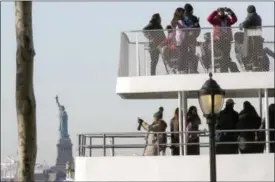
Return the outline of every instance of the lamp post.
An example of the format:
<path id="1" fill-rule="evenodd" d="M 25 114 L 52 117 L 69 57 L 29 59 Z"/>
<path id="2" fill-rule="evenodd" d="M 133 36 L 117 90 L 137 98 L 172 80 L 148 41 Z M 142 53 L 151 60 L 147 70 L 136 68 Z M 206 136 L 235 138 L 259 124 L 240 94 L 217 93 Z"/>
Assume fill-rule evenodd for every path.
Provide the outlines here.
<path id="1" fill-rule="evenodd" d="M 200 106 L 204 115 L 207 119 L 207 121 L 209 128 L 209 133 L 210 153 L 210 182 L 216 182 L 216 150 L 215 135 L 216 131 L 215 129 L 216 121 L 216 117 L 217 115 L 220 111 L 222 107 L 225 93 L 225 91 L 220 88 L 216 81 L 212 79 L 212 73 L 209 73 L 209 77 L 210 77 L 203 85 L 198 94 L 199 96 L 199 100 Z"/>

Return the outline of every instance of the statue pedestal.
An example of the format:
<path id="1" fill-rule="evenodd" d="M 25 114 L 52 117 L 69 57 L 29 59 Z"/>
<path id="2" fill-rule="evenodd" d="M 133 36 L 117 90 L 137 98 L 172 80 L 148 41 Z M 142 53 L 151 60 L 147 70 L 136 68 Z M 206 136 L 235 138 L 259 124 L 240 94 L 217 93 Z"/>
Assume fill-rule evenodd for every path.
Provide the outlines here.
<path id="1" fill-rule="evenodd" d="M 66 138 L 62 139 L 59 139 L 58 143 L 57 144 L 57 152 L 56 167 L 61 168 L 65 171 L 66 165 L 67 162 L 72 160 L 73 159 L 72 148 L 72 143 L 70 139 L 71 138 Z"/>

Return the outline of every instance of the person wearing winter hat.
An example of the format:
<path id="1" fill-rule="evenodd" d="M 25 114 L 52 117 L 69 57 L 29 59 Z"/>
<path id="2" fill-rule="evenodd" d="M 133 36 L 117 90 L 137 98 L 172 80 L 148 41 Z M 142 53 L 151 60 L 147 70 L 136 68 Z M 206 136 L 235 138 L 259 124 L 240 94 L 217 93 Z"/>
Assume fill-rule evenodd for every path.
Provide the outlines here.
<path id="1" fill-rule="evenodd" d="M 240 30 L 244 30 L 243 55 L 247 60 L 251 60 L 252 64 L 252 70 L 255 71 L 262 71 L 263 69 L 263 56 L 262 58 L 263 52 L 263 44 L 261 32 L 262 20 L 259 14 L 257 13 L 256 8 L 254 5 L 249 5 L 247 8 L 247 13 L 248 13 L 246 18 L 239 26 Z"/>
<path id="2" fill-rule="evenodd" d="M 192 14 L 193 14 L 193 6 L 191 4 L 187 3 L 186 3 L 184 7 L 185 12 Z"/>
<path id="3" fill-rule="evenodd" d="M 150 126 L 147 122 L 140 118 L 138 118 L 138 122 L 141 127 L 145 130 L 149 132 L 148 133 L 146 141 L 146 145 L 143 156 L 144 155 L 147 156 L 153 156 L 160 155 L 160 151 L 162 154 L 163 155 L 165 155 L 166 149 L 167 138 L 166 133 L 160 134 L 156 134 L 153 132 L 165 132 L 167 125 L 165 121 L 163 120 L 162 119 L 163 115 L 163 111 L 164 111 L 163 107 L 160 107 L 158 111 L 153 115 L 153 122 Z"/>
<path id="4" fill-rule="evenodd" d="M 182 19 L 181 18 L 182 23 L 181 27 L 183 32 L 182 33 L 180 37 L 180 47 L 181 53 L 179 61 L 179 71 L 183 72 L 184 73 L 197 73 L 197 67 L 198 61 L 196 55 L 196 46 L 197 42 L 196 40 L 197 38 L 200 34 L 200 28 L 199 19 L 195 16 L 193 14 L 194 10 L 192 6 L 192 5 L 187 3 L 186 5 L 185 3 Z"/>
<path id="5" fill-rule="evenodd" d="M 154 115 L 154 120 L 157 121 L 161 119 L 162 119 L 163 115 L 163 111 L 164 111 L 163 107 L 159 107 L 159 109 Z"/>
<path id="6" fill-rule="evenodd" d="M 246 18 L 240 25 L 240 29 L 246 28 L 244 29 L 253 28 L 258 28 L 256 27 L 262 26 L 262 20 L 260 16 L 260 15 L 257 14 L 256 7 L 253 5 L 249 5 L 247 8 L 247 13 L 248 13 Z"/>

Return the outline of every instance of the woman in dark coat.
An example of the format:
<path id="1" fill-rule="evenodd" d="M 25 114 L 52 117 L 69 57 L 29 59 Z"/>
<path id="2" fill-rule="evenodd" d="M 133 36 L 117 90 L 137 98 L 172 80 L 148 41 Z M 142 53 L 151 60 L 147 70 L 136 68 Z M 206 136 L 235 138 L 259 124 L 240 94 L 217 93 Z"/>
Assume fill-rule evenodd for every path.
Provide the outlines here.
<path id="1" fill-rule="evenodd" d="M 201 121 L 197 113 L 197 109 L 195 106 L 191 106 L 188 111 L 187 113 L 186 120 L 186 131 L 199 131 L 199 126 L 201 123 Z M 200 146 L 199 141 L 200 143 L 199 134 L 200 133 L 186 133 L 187 143 L 197 143 L 199 144 L 191 145 L 187 145 L 187 155 L 199 155 L 200 153 Z"/>
<path id="2" fill-rule="evenodd" d="M 161 24 L 161 18 L 159 13 L 157 13 L 153 15 L 148 25 L 146 25 L 143 29 L 144 36 L 149 40 L 149 51 L 151 59 L 151 75 L 155 75 L 156 73 L 156 67 L 159 60 L 160 52 L 160 51 L 158 48 L 158 47 L 166 38 L 165 34 L 164 34 L 162 25 Z M 152 31 L 153 30 L 155 31 Z"/>
<path id="3" fill-rule="evenodd" d="M 246 101 L 245 101 L 243 105 L 243 109 L 239 114 L 239 121 L 237 125 L 237 129 L 241 130 L 250 129 L 250 130 L 255 129 L 259 129 L 261 125 L 261 119 L 257 113 L 255 109 L 251 104 L 250 102 Z M 239 141 L 242 142 L 252 142 L 256 141 L 256 132 L 246 131 L 244 132 L 240 132 L 239 135 Z M 239 149 L 241 153 L 256 153 L 258 148 L 257 144 L 240 143 L 239 145 Z"/>
<path id="4" fill-rule="evenodd" d="M 177 133 L 171 133 L 171 149 L 172 155 L 178 155 L 180 154 L 179 145 L 178 146 L 179 142 L 179 134 Z M 170 124 L 170 131 L 173 132 L 179 132 L 179 110 L 180 109 L 176 108 L 174 113 L 174 117 L 171 119 Z"/>
<path id="5" fill-rule="evenodd" d="M 275 122 L 275 104 L 271 104 L 269 107 L 269 128 L 274 130 L 275 126 L 274 128 Z M 275 140 L 275 133 L 274 131 L 270 131 L 269 134 L 269 140 L 272 142 L 274 142 Z M 270 152 L 273 153 L 274 153 L 275 149 L 275 143 L 274 143 L 270 143 Z"/>
<path id="6" fill-rule="evenodd" d="M 268 112 L 269 116 L 269 129 L 273 129 L 274 130 L 275 120 L 275 104 L 270 104 Z M 257 137 L 258 141 L 263 142 L 265 142 L 266 138 L 266 132 L 264 131 L 260 131 L 258 132 L 257 133 Z M 274 131 L 273 131 L 269 131 L 269 140 L 270 142 L 274 142 L 275 135 Z M 259 153 L 263 153 L 265 148 L 265 143 L 261 143 L 260 145 L 259 143 Z M 269 143 L 270 151 L 272 153 L 274 153 L 275 149 L 275 144 L 273 143 Z M 261 129 L 265 129 L 265 119 L 264 119 L 260 128 Z"/>

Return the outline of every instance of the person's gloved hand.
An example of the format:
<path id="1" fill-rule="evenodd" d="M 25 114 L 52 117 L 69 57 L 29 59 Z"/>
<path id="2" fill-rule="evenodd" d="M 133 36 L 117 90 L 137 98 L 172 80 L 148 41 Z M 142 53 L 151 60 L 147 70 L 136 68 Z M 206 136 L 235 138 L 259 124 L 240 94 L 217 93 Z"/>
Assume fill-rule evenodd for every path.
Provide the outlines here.
<path id="1" fill-rule="evenodd" d="M 138 121 L 139 125 L 143 125 L 142 124 L 144 121 L 140 118 L 138 118 Z"/>
<path id="2" fill-rule="evenodd" d="M 215 11 L 219 12 L 224 11 L 224 8 L 219 8 Z"/>
<path id="3" fill-rule="evenodd" d="M 230 8 L 226 8 L 225 11 L 225 13 L 226 11 L 228 15 L 232 15 L 234 13 Z"/>

